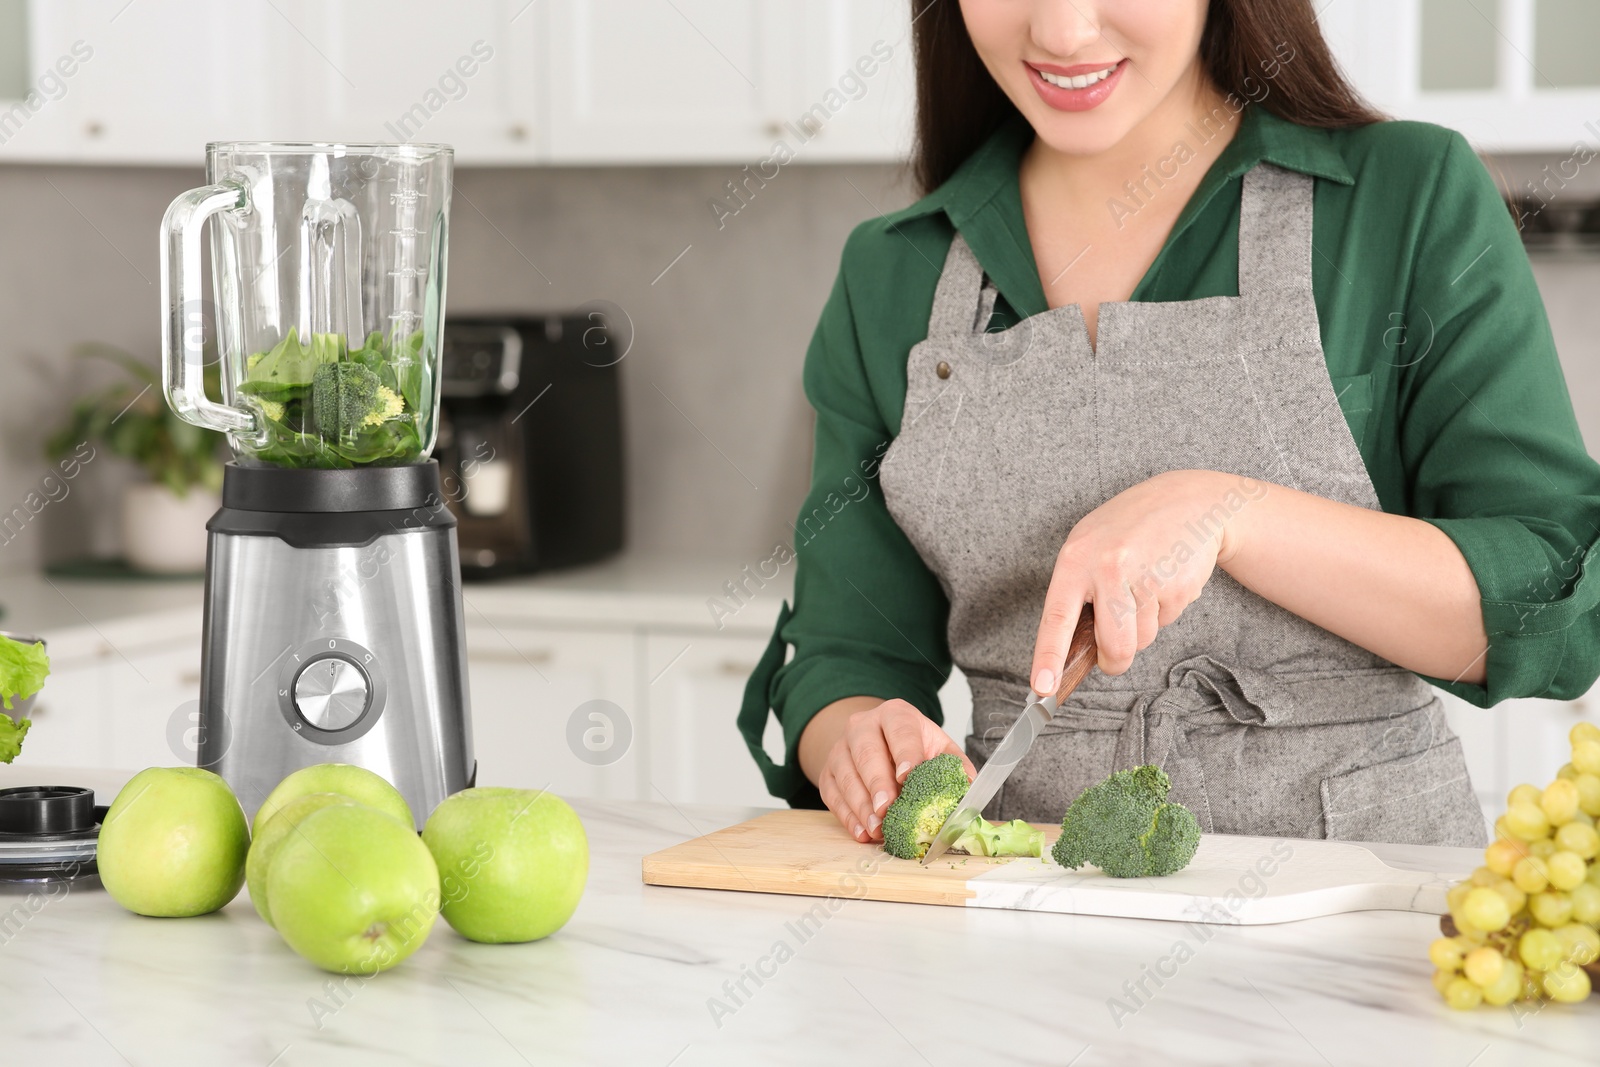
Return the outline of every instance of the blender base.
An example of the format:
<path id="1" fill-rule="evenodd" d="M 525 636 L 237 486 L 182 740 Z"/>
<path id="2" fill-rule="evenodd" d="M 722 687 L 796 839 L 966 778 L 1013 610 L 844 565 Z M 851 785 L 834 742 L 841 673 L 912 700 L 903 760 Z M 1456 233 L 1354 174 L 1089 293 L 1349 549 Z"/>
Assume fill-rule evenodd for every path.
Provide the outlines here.
<path id="1" fill-rule="evenodd" d="M 470 785 L 474 772 L 455 520 L 442 500 L 437 463 L 337 470 L 246 467 L 230 463 L 225 472 L 222 509 L 210 521 L 202 660 L 199 764 L 226 779 L 251 817 L 283 777 L 305 766 L 333 762 L 356 764 L 383 776 L 404 794 L 419 828 L 440 800 Z"/>

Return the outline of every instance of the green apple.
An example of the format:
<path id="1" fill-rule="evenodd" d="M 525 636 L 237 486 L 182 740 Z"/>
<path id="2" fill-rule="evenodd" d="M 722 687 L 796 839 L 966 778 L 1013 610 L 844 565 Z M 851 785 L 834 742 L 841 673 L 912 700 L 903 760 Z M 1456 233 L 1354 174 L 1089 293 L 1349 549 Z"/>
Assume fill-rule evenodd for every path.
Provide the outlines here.
<path id="1" fill-rule="evenodd" d="M 578 815 L 562 799 L 548 792 L 499 787 L 467 788 L 443 801 L 429 816 L 422 837 L 439 867 L 443 895 L 442 914 L 455 930 L 470 940 L 491 943 L 532 941 L 549 935 L 564 925 L 574 912 L 585 887 L 589 860 L 586 834 Z"/>
<path id="2" fill-rule="evenodd" d="M 136 774 L 118 794 L 103 821 L 96 848 L 100 879 L 113 899 L 132 912 L 149 916 L 173 917 L 198 915 L 216 911 L 233 899 L 244 880 L 249 831 L 241 805 L 225 781 L 213 772 L 193 767 L 149 768 Z"/>
<path id="3" fill-rule="evenodd" d="M 268 819 L 280 808 L 296 797 L 309 794 L 328 792 L 341 794 L 415 826 L 413 814 L 401 793 L 385 779 L 370 770 L 350 764 L 324 763 L 303 768 L 290 774 L 273 789 L 256 813 L 252 826 L 252 834 L 259 834 Z"/>
<path id="4" fill-rule="evenodd" d="M 328 792 L 308 794 L 294 798 L 280 808 L 261 825 L 251 842 L 246 863 L 246 885 L 250 898 L 258 913 L 271 926 L 272 920 L 268 906 L 267 873 L 279 848 L 300 821 L 313 812 L 329 806 L 352 805 L 359 803 L 346 795 Z"/>
<path id="5" fill-rule="evenodd" d="M 324 970 L 369 976 L 398 964 L 423 944 L 435 921 L 440 901 L 438 872 L 431 854 L 410 825 L 373 808 L 358 804 L 327 806 L 302 818 L 276 851 L 267 871 L 267 894 L 275 927 L 294 950 Z"/>

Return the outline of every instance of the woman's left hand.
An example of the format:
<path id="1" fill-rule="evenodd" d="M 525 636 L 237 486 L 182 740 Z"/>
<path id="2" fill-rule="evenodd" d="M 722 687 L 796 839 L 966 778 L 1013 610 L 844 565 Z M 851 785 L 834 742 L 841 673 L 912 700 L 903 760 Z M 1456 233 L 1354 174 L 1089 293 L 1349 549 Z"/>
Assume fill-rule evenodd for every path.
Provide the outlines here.
<path id="1" fill-rule="evenodd" d="M 1094 603 L 1098 667 L 1109 676 L 1127 671 L 1136 653 L 1150 645 L 1160 628 L 1173 623 L 1201 594 L 1214 569 L 1235 550 L 1230 521 L 1246 504 L 1266 494 L 1264 483 L 1213 471 L 1181 470 L 1159 474 L 1120 493 L 1084 516 L 1071 530 L 1056 559 L 1045 602 L 1031 669 L 1034 692 L 1053 693 L 1082 604 Z"/>

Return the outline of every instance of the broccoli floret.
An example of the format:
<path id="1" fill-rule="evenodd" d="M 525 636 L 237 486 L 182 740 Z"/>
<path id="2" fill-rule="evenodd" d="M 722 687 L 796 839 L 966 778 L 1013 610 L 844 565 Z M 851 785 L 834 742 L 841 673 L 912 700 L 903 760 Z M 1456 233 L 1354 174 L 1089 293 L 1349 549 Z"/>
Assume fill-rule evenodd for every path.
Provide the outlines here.
<path id="1" fill-rule="evenodd" d="M 1114 773 L 1104 781 L 1085 790 L 1069 807 L 1062 820 L 1062 831 L 1050 854 L 1061 866 L 1075 869 L 1088 862 L 1114 878 L 1168 875 L 1188 865 L 1196 850 L 1201 833 L 1195 816 L 1183 805 L 1166 801 L 1171 781 L 1162 769 L 1152 764 Z"/>
<path id="2" fill-rule="evenodd" d="M 382 385 L 378 376 L 361 363 L 342 361 L 322 365 L 317 368 L 312 381 L 311 400 L 316 429 L 323 437 L 338 440 L 376 426 L 400 414 L 403 408 L 402 400 L 394 391 Z"/>
<path id="3" fill-rule="evenodd" d="M 970 784 L 961 760 L 953 754 L 945 753 L 922 762 L 909 773 L 897 798 L 886 811 L 882 827 L 885 851 L 900 858 L 918 860 L 926 853 L 943 822 L 958 805 Z M 1007 824 L 991 824 L 976 817 L 952 846 L 950 850 L 981 856 L 1041 856 L 1043 847 L 1043 832 L 1018 819 Z"/>

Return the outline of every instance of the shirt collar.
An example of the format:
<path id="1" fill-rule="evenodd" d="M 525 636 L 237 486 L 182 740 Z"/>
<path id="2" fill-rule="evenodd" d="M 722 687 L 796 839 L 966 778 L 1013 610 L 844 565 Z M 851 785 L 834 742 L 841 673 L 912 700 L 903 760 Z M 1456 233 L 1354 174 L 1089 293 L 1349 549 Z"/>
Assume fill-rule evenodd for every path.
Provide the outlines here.
<path id="1" fill-rule="evenodd" d="M 1044 311 L 1046 304 L 1023 219 L 1017 177 L 1021 157 L 1033 140 L 1033 131 L 1021 114 L 1013 114 L 937 189 L 909 207 L 890 216 L 892 222 L 908 221 L 942 211 L 962 234 L 997 287 L 1021 316 Z M 1224 185 L 1263 161 L 1346 185 L 1355 181 L 1330 132 L 1289 122 L 1258 106 L 1247 106 L 1237 134 L 1206 173 L 1166 239 L 1169 246 Z"/>

